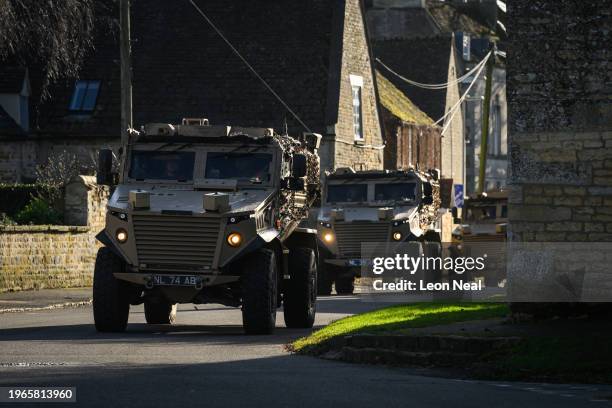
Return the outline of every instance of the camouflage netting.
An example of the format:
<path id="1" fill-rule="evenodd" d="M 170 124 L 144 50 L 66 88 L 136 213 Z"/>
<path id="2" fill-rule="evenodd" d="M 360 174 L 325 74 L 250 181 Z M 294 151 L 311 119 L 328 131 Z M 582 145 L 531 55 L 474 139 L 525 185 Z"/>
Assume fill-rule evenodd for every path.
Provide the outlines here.
<path id="1" fill-rule="evenodd" d="M 290 137 L 276 135 L 276 139 L 283 150 L 285 157 L 285 161 L 290 163 L 293 154 L 304 154 L 307 159 L 307 171 L 304 179 L 305 187 L 303 191 L 292 191 L 284 188 L 281 192 L 280 218 L 282 229 L 285 229 L 293 223 L 297 223 L 308 215 L 308 211 L 315 201 L 319 194 L 320 166 L 318 154 L 312 152 L 306 148 L 304 143 Z"/>
<path id="2" fill-rule="evenodd" d="M 427 205 L 423 205 L 422 210 L 419 215 L 420 219 L 420 227 L 423 229 L 427 229 L 431 224 L 437 220 L 439 216 L 437 211 L 440 209 L 441 205 L 440 187 L 439 183 L 432 178 L 428 173 L 418 172 L 421 176 L 425 178 L 432 186 L 433 200 L 432 204 Z"/>

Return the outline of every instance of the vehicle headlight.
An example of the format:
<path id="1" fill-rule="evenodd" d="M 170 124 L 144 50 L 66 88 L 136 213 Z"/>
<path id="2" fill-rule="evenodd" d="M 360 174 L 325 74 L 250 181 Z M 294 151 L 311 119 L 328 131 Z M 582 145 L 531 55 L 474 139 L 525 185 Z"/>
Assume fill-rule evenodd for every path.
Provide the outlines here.
<path id="1" fill-rule="evenodd" d="M 330 243 L 334 241 L 334 236 L 333 232 L 329 231 L 325 232 L 324 232 L 322 236 L 325 243 Z"/>
<path id="2" fill-rule="evenodd" d="M 232 247 L 239 247 L 241 244 L 243 239 L 241 234 L 236 232 L 231 232 L 227 237 L 227 243 Z"/>
<path id="3" fill-rule="evenodd" d="M 394 232 L 392 236 L 393 240 L 398 241 L 400 241 L 402 238 L 402 236 L 401 232 L 397 231 L 395 232 Z"/>
<path id="4" fill-rule="evenodd" d="M 128 234 L 126 230 L 122 228 L 120 228 L 116 230 L 116 237 L 117 241 L 121 243 L 125 243 L 126 242 L 128 238 Z"/>

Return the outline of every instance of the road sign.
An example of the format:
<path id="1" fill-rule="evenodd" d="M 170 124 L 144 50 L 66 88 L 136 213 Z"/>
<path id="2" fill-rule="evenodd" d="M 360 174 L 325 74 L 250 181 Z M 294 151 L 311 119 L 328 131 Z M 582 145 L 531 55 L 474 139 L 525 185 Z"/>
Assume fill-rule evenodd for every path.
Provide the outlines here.
<path id="1" fill-rule="evenodd" d="M 454 187 L 454 201 L 455 207 L 459 208 L 463 208 L 464 204 L 464 186 L 461 184 L 455 184 Z"/>

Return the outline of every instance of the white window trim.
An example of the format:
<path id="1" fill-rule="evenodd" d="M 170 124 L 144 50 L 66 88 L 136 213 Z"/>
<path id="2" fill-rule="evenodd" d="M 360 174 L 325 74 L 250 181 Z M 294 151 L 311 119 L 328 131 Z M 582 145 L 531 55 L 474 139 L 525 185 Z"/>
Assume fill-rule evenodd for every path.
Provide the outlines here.
<path id="1" fill-rule="evenodd" d="M 358 86 L 362 88 L 363 88 L 363 77 L 361 76 L 351 74 L 349 75 L 351 86 Z"/>
<path id="2" fill-rule="evenodd" d="M 365 133 L 363 127 L 363 78 L 362 76 L 350 74 L 349 76 L 351 87 L 351 98 L 352 102 L 353 114 L 354 116 L 354 111 L 355 107 L 354 102 L 353 88 L 358 86 L 360 99 L 359 98 L 360 120 L 360 127 L 361 135 L 358 135 L 354 130 L 353 134 L 355 143 L 363 143 L 365 140 Z M 354 123 L 355 119 L 353 116 L 353 126 L 355 125 Z"/>

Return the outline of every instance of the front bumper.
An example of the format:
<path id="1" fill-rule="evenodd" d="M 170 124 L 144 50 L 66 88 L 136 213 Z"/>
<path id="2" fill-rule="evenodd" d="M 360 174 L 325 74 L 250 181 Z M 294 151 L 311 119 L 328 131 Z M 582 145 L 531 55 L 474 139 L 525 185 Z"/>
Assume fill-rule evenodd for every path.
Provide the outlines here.
<path id="1" fill-rule="evenodd" d="M 240 277 L 233 275 L 205 274 L 193 274 L 177 273 L 173 274 L 153 272 L 125 272 L 123 273 L 114 273 L 115 278 L 125 281 L 144 286 L 149 289 L 155 287 L 156 276 L 187 276 L 192 278 L 193 284 L 192 286 L 196 289 L 201 289 L 205 287 L 209 287 L 231 283 L 239 281 Z"/>

